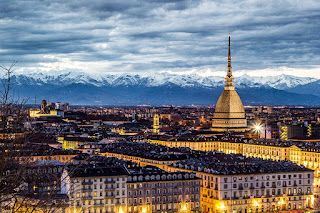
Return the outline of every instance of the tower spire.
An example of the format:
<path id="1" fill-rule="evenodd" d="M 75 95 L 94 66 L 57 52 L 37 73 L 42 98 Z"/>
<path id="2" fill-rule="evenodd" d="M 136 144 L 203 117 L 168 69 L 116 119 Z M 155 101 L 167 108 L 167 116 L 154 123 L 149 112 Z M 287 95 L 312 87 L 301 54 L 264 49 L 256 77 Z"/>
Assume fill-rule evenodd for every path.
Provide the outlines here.
<path id="1" fill-rule="evenodd" d="M 231 71 L 232 67 L 231 66 L 231 49 L 230 38 L 230 34 L 229 32 L 229 37 L 228 52 L 228 73 L 229 75 L 229 71 L 232 75 Z"/>
<path id="2" fill-rule="evenodd" d="M 228 49 L 228 61 L 227 74 L 225 78 L 225 89 L 234 89 L 233 82 L 234 77 L 233 77 L 232 73 L 231 58 L 231 51 L 230 32 L 228 38 L 229 38 Z"/>

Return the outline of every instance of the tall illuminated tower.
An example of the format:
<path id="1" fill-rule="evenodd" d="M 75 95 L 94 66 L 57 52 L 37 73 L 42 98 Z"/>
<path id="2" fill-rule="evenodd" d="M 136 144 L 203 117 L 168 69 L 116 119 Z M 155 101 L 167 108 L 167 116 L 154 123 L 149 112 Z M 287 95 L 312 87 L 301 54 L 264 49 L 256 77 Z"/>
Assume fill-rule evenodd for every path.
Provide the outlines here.
<path id="1" fill-rule="evenodd" d="M 153 133 L 155 134 L 159 134 L 160 130 L 159 129 L 159 117 L 158 113 L 155 113 L 153 119 Z"/>
<path id="2" fill-rule="evenodd" d="M 224 90 L 220 96 L 216 104 L 215 110 L 214 117 L 212 121 L 212 131 L 247 131 L 247 121 L 245 115 L 245 111 L 241 100 L 239 96 L 235 90 L 234 81 L 234 76 L 232 75 L 231 56 L 230 33 L 229 35 L 228 58 L 227 74 L 225 77 L 225 83 Z"/>

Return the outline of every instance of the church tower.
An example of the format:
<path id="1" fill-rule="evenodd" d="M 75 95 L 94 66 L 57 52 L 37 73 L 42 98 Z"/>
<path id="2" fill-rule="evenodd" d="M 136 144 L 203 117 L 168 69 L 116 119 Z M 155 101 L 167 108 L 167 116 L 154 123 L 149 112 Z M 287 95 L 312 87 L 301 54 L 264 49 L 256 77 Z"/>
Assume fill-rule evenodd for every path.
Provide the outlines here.
<path id="1" fill-rule="evenodd" d="M 232 75 L 231 56 L 230 34 L 229 34 L 228 57 L 228 61 L 227 74 L 225 77 L 225 83 L 224 90 L 220 96 L 216 104 L 214 115 L 212 122 L 212 131 L 238 131 L 242 132 L 247 130 L 247 121 L 245 115 L 245 111 L 241 100 L 239 96 L 235 90 L 234 81 L 234 76 Z"/>
<path id="2" fill-rule="evenodd" d="M 153 119 L 153 133 L 155 134 L 159 134 L 160 130 L 159 129 L 159 117 L 158 113 L 155 113 Z"/>

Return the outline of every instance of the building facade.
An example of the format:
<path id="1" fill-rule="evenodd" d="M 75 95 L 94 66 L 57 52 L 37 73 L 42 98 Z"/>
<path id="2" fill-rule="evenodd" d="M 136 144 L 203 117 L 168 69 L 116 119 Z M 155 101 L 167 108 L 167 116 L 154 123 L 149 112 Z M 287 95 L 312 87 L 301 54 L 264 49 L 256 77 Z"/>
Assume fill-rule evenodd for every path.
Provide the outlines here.
<path id="1" fill-rule="evenodd" d="M 173 212 L 200 212 L 200 191 L 201 179 L 196 177 L 195 174 L 185 173 L 166 173 L 162 174 L 151 174 L 129 175 L 127 184 L 128 192 L 128 212 L 166 212 L 170 213 Z"/>
<path id="2" fill-rule="evenodd" d="M 223 152 L 227 154 L 241 154 L 247 157 L 251 157 L 260 158 L 267 160 L 269 159 L 274 160 L 288 160 L 313 170 L 316 178 L 320 178 L 320 150 L 316 148 L 300 148 L 294 145 L 283 143 L 274 143 L 256 142 L 246 143 L 241 141 L 237 142 L 221 141 L 183 141 L 149 140 L 150 143 L 157 144 L 170 147 L 188 147 L 194 150 L 205 151 L 211 151 L 215 150 Z"/>
<path id="3" fill-rule="evenodd" d="M 256 170 L 251 170 L 245 166 L 228 166 L 228 162 L 224 165 L 230 170 L 224 172 L 218 165 L 200 164 L 190 161 L 175 163 L 168 170 L 174 172 L 180 171 L 189 172 L 196 172 L 197 176 L 202 178 L 201 198 L 202 212 L 244 213 L 257 212 L 282 212 L 286 211 L 295 212 L 302 212 L 313 208 L 314 203 L 313 188 L 313 171 L 308 169 L 302 169 L 292 163 L 288 168 L 281 166 L 282 170 L 272 169 L 266 169 L 262 166 Z M 278 163 L 274 162 L 269 166 L 279 167 Z M 285 161 L 280 164 L 286 164 Z"/>
<path id="4" fill-rule="evenodd" d="M 81 165 L 71 167 L 64 170 L 61 179 L 61 193 L 67 195 L 69 199 L 69 204 L 65 210 L 67 212 L 104 213 L 147 212 L 200 212 L 200 194 L 201 180 L 193 173 L 180 172 L 176 173 L 167 172 L 156 167 L 150 167 L 146 168 L 142 167 L 111 167 L 94 165 Z"/>

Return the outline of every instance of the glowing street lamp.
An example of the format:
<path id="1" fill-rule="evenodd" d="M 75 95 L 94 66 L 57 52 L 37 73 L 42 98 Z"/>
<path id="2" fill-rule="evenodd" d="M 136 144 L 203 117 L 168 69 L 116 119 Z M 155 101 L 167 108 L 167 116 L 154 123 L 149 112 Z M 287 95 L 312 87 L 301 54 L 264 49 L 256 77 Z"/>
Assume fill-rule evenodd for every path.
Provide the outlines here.
<path id="1" fill-rule="evenodd" d="M 183 203 L 181 207 L 180 212 L 188 212 L 188 208 L 187 203 Z"/>
<path id="2" fill-rule="evenodd" d="M 262 127 L 259 125 L 255 125 L 254 127 L 255 131 L 259 132 L 260 131 Z"/>
<path id="3" fill-rule="evenodd" d="M 253 132 L 254 132 L 258 134 L 258 138 L 260 138 L 260 132 L 262 128 L 262 127 L 261 123 L 256 123 L 254 124 L 253 125 Z"/>

